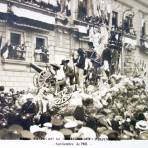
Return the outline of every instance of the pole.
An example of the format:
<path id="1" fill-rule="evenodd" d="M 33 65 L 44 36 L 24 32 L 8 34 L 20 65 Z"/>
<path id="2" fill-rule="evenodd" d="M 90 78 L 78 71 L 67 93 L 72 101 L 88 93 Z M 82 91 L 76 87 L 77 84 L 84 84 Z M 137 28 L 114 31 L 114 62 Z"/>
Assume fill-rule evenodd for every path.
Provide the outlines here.
<path id="1" fill-rule="evenodd" d="M 123 46 L 124 48 L 123 43 L 124 39 L 123 41 L 124 31 L 124 17 L 126 12 L 132 11 L 131 7 L 130 9 L 125 10 L 122 15 L 122 25 L 121 38 L 122 43 L 121 56 L 121 74 L 124 74 L 124 49 Z"/>

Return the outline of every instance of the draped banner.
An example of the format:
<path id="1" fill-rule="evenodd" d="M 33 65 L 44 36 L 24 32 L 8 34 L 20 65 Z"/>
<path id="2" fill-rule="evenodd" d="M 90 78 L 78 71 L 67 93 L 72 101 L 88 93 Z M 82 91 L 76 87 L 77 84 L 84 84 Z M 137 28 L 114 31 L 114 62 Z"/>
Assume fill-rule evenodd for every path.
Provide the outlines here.
<path id="1" fill-rule="evenodd" d="M 7 4 L 4 4 L 0 3 L 0 12 L 5 13 L 7 13 Z"/>
<path id="2" fill-rule="evenodd" d="M 42 14 L 38 12 L 36 12 L 22 8 L 19 8 L 15 6 L 12 6 L 12 10 L 15 15 L 19 17 L 29 18 L 30 19 L 39 21 L 49 24 L 55 24 L 55 18 L 48 15 Z"/>
<path id="3" fill-rule="evenodd" d="M 137 44 L 137 40 L 132 38 L 124 37 L 123 38 L 124 45 L 125 44 L 131 45 L 132 48 L 135 48 Z"/>

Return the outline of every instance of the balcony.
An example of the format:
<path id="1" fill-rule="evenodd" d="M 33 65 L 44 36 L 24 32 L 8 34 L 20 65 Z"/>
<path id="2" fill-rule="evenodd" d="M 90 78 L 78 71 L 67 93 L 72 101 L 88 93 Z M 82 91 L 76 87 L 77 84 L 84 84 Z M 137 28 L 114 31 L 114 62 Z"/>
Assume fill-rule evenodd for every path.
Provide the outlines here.
<path id="1" fill-rule="evenodd" d="M 148 36 L 146 35 L 147 36 L 142 36 L 140 40 L 140 46 L 142 51 L 146 54 L 148 54 Z"/>
<path id="2" fill-rule="evenodd" d="M 25 47 L 21 45 L 13 46 L 15 45 L 6 45 L 1 49 L 2 61 L 4 63 L 12 63 L 25 64 L 26 62 L 26 47 Z"/>
<path id="3" fill-rule="evenodd" d="M 5 3 L 13 5 L 13 4 L 17 6 L 20 5 L 24 7 L 32 8 L 37 10 L 39 11 L 51 13 L 49 14 L 55 16 L 57 12 L 61 11 L 60 10 L 59 5 L 54 6 L 54 5 L 48 3 L 48 0 L 41 0 L 43 1 L 35 0 L 5 0 Z"/>
<path id="4" fill-rule="evenodd" d="M 44 63 L 49 63 L 49 54 L 47 49 L 39 48 L 41 49 L 35 49 L 34 55 L 35 61 L 35 62 Z"/>

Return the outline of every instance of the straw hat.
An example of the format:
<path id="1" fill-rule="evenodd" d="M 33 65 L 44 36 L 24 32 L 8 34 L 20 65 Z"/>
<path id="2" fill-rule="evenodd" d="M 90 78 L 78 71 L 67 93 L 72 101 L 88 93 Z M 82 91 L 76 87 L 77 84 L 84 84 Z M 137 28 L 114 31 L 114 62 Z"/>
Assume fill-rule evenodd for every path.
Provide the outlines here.
<path id="1" fill-rule="evenodd" d="M 65 139 L 70 139 L 71 136 L 73 132 L 72 131 L 72 130 L 64 128 L 65 129 L 61 129 L 60 132 L 64 135 Z"/>
<path id="2" fill-rule="evenodd" d="M 63 126 L 66 128 L 74 128 L 78 126 L 78 123 L 74 121 L 72 121 L 67 123 Z"/>
<path id="3" fill-rule="evenodd" d="M 3 135 L 9 131 L 5 128 L 4 128 L 0 130 L 0 139 L 2 139 L 2 137 L 5 136 Z"/>
<path id="4" fill-rule="evenodd" d="M 35 136 L 30 132 L 26 130 L 22 130 L 24 131 L 21 131 L 21 137 L 27 139 L 33 140 Z"/>
<path id="5" fill-rule="evenodd" d="M 8 131 L 18 131 L 16 132 L 21 133 L 22 130 L 23 132 L 23 127 L 17 124 L 15 124 L 11 125 L 8 129 Z"/>
<path id="6" fill-rule="evenodd" d="M 138 139 L 143 140 L 148 140 L 148 131 L 145 131 L 141 133 L 140 134 L 139 136 Z"/>
<path id="7" fill-rule="evenodd" d="M 88 139 L 96 139 L 96 134 L 94 130 L 88 127 L 82 127 L 78 132 L 81 136 L 81 137 L 83 140 Z"/>
<path id="8" fill-rule="evenodd" d="M 35 132 L 39 131 L 40 127 L 37 125 L 32 125 L 34 126 L 30 126 L 30 131 L 31 133 L 35 133 Z"/>
<path id="9" fill-rule="evenodd" d="M 46 138 L 44 137 L 48 134 L 42 129 L 41 131 L 41 127 L 39 130 L 33 133 L 33 134 L 35 137 L 33 138 L 37 139 L 41 140 Z"/>
<path id="10" fill-rule="evenodd" d="M 81 139 L 80 136 L 81 138 L 81 134 L 79 133 L 72 133 L 70 139 L 72 140 L 76 140 Z"/>
<path id="11" fill-rule="evenodd" d="M 43 126 L 48 128 L 52 128 L 52 123 L 47 122 L 43 124 Z"/>
<path id="12" fill-rule="evenodd" d="M 20 140 L 21 136 L 21 134 L 19 132 L 15 131 L 7 131 L 9 130 L 5 131 L 1 137 L 1 139 L 10 140 Z"/>
<path id="13" fill-rule="evenodd" d="M 136 125 L 136 129 L 143 130 L 144 131 L 148 130 L 148 122 L 146 121 L 140 120 L 142 121 L 137 122 Z"/>

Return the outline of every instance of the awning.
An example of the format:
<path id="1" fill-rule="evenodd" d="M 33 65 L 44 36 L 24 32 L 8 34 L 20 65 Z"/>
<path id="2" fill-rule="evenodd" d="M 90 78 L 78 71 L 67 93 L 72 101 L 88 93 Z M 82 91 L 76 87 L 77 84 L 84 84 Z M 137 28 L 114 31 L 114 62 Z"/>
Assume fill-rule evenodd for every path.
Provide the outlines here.
<path id="1" fill-rule="evenodd" d="M 0 3 L 0 12 L 5 13 L 7 13 L 7 8 L 8 10 L 7 5 L 7 4 Z"/>
<path id="2" fill-rule="evenodd" d="M 33 26 L 34 27 L 38 27 L 36 29 L 42 28 L 43 29 L 48 30 L 52 30 L 53 29 L 53 25 L 51 24 L 49 24 L 35 20 L 33 21 L 30 19 L 21 17 L 17 17 L 15 20 L 14 24 L 21 26 L 28 27 L 29 27 L 29 28 Z"/>
<path id="3" fill-rule="evenodd" d="M 24 27 L 35 29 L 40 29 L 44 30 L 43 29 L 47 31 L 48 30 L 53 30 L 53 26 L 54 27 L 52 24 L 48 24 L 40 21 L 34 20 L 34 21 L 31 19 L 23 17 L 19 17 L 11 13 L 1 13 L 0 11 L 0 20 L 5 21 L 8 23 L 12 23 L 11 24 L 19 26 Z"/>
<path id="4" fill-rule="evenodd" d="M 22 8 L 19 8 L 15 6 L 12 6 L 12 10 L 15 15 L 19 17 L 29 18 L 30 19 L 39 21 L 49 24 L 55 24 L 55 17 L 54 17 L 47 15 L 37 12 L 36 12 Z"/>

